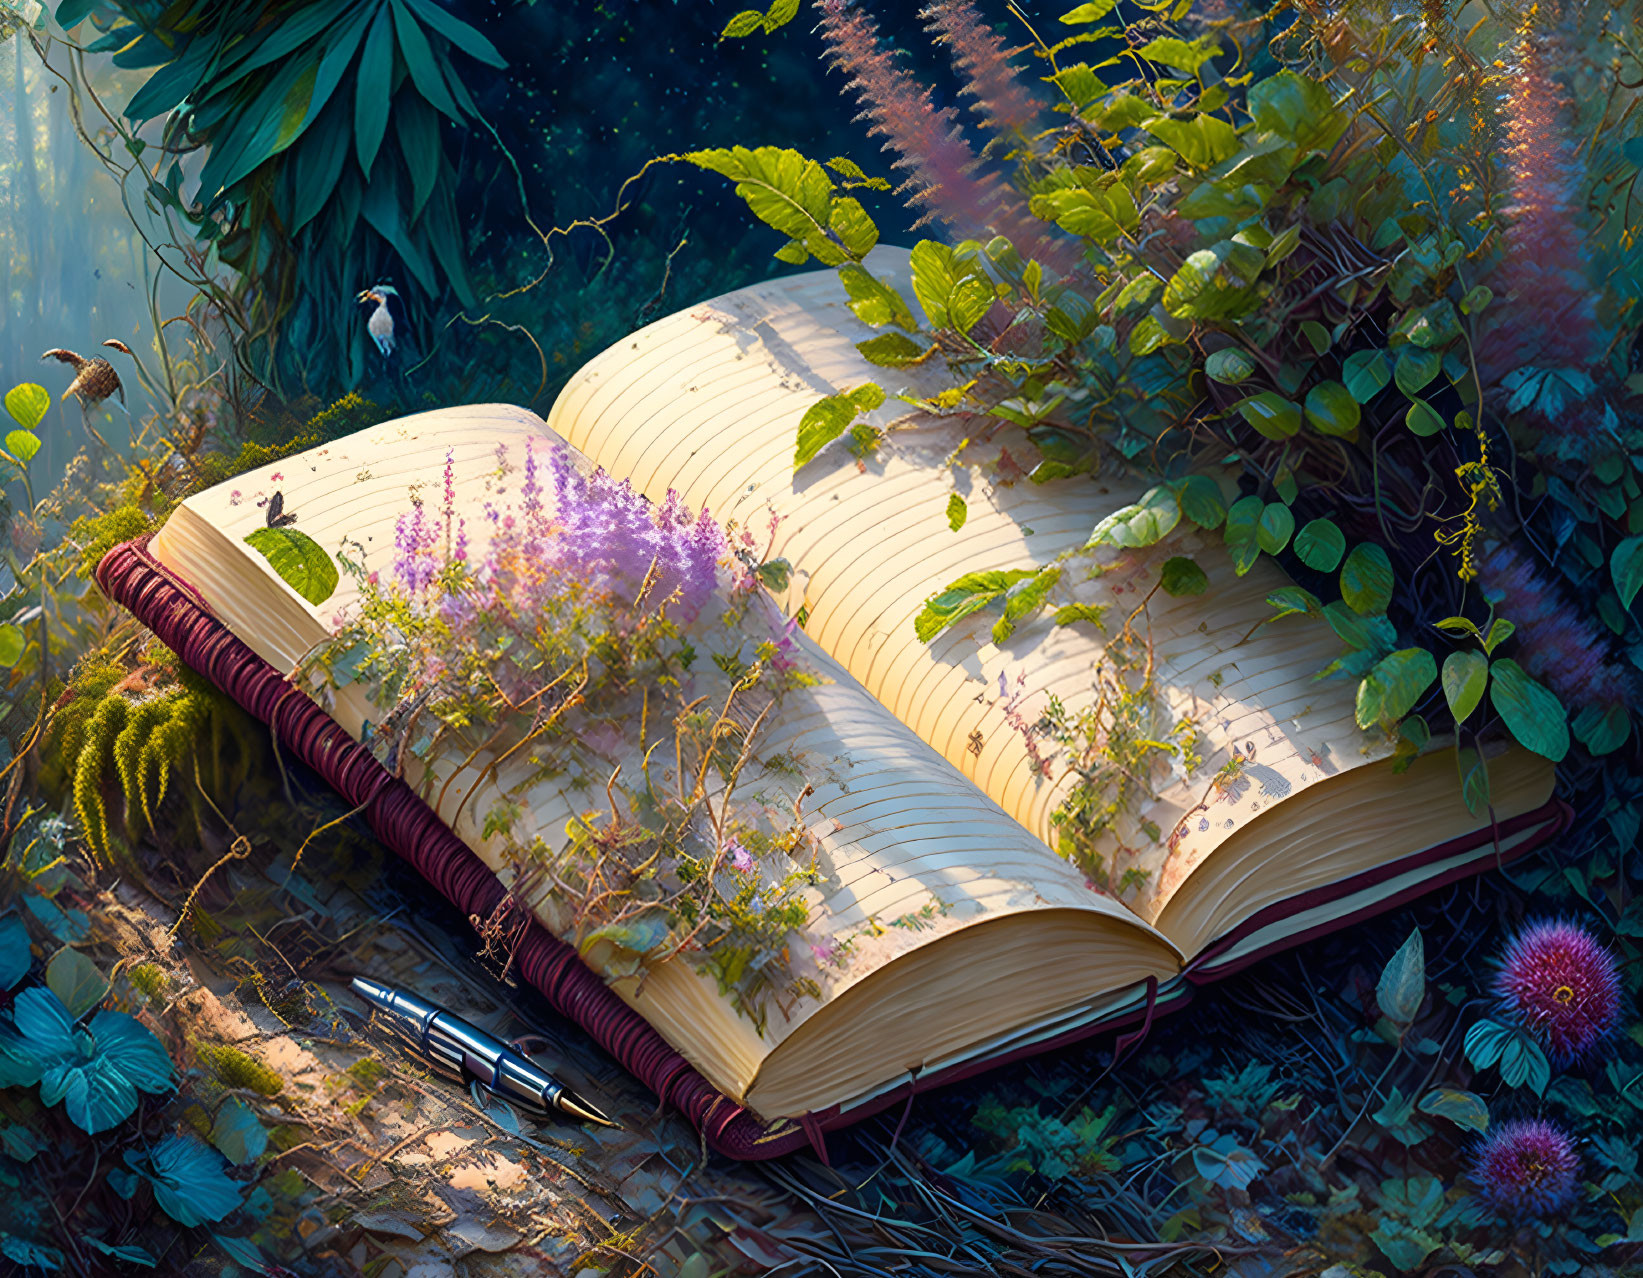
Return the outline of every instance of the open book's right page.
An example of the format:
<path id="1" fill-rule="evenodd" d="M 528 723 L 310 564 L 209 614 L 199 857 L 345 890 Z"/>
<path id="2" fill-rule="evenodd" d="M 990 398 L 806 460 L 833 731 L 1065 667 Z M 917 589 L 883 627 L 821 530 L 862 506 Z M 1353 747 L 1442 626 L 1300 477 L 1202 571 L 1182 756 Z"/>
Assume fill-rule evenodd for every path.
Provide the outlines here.
<path id="1" fill-rule="evenodd" d="M 649 326 L 597 358 L 572 380 L 553 407 L 548 424 L 597 462 L 659 500 L 669 488 L 764 535 L 776 518 L 771 550 L 795 567 L 786 608 L 808 610 L 807 633 L 885 704 L 1052 848 L 1063 840 L 1056 817 L 1078 780 L 1034 727 L 1053 696 L 1071 718 L 1097 702 L 1097 670 L 1127 618 L 1154 654 L 1153 682 L 1174 753 L 1157 752 L 1145 792 L 1101 835 L 1095 886 L 1151 922 L 1217 848 L 1283 800 L 1388 756 L 1389 744 L 1356 729 L 1352 681 L 1313 679 L 1342 649 L 1329 627 L 1302 615 L 1275 621 L 1266 597 L 1287 580 L 1265 558 L 1239 577 L 1219 541 L 1184 524 L 1158 545 L 1140 551 L 1103 547 L 1068 561 L 1055 600 L 1088 605 L 1102 623 L 1055 624 L 1052 606 L 996 646 L 988 637 L 997 612 L 985 609 L 923 643 L 913 625 L 924 604 L 968 571 L 1035 568 L 1085 544 L 1096 522 L 1140 496 L 1144 486 L 1125 478 L 1030 482 L 1017 462 L 1029 455 L 989 418 L 926 415 L 894 396 L 928 397 L 952 382 L 937 361 L 903 371 L 872 367 L 854 347 L 874 332 L 855 319 L 834 274 L 820 271 L 741 290 Z M 837 443 L 795 473 L 795 432 L 801 416 L 817 399 L 872 380 L 892 395 L 867 421 L 888 431 L 873 456 L 860 461 Z M 1176 597 L 1154 590 L 1164 559 L 1191 555 L 1209 577 L 1207 591 Z M 868 263 L 878 275 L 911 296 L 906 253 L 881 248 Z M 959 532 L 948 523 L 952 495 L 962 497 L 967 518 Z M 953 450 L 974 431 L 957 465 Z"/>

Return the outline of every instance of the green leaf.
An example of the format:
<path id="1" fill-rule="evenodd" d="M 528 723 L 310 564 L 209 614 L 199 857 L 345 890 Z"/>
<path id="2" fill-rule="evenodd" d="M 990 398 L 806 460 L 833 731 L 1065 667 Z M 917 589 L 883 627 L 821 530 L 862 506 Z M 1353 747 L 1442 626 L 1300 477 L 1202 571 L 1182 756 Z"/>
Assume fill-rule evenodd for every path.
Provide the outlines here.
<path id="1" fill-rule="evenodd" d="M 50 393 L 42 386 L 30 383 L 24 383 L 13 387 L 5 396 L 5 405 L 8 412 L 24 431 L 34 431 L 44 419 L 50 409 L 52 402 Z"/>
<path id="2" fill-rule="evenodd" d="M 839 267 L 837 274 L 849 297 L 850 310 L 863 322 L 875 328 L 891 324 L 908 331 L 916 331 L 917 324 L 908 305 L 897 290 L 879 280 L 858 264 L 846 264 Z"/>
<path id="3" fill-rule="evenodd" d="M 953 249 L 934 240 L 921 240 L 911 252 L 914 292 L 933 329 L 952 329 L 966 334 L 985 313 L 993 301 L 993 290 L 990 283 L 974 264 L 959 261 Z"/>
<path id="4" fill-rule="evenodd" d="M 1412 398 L 1435 379 L 1442 367 L 1441 353 L 1412 345 L 1406 345 L 1401 348 L 1397 357 L 1394 373 L 1394 379 L 1399 389 Z"/>
<path id="5" fill-rule="evenodd" d="M 1332 339 L 1328 329 L 1316 320 L 1306 320 L 1301 323 L 1301 330 L 1313 350 L 1314 354 L 1321 357 L 1328 352 L 1332 343 Z"/>
<path id="6" fill-rule="evenodd" d="M 1137 548 L 1155 544 L 1176 527 L 1181 517 L 1181 503 L 1166 485 L 1149 489 L 1138 502 L 1115 511 L 1095 525 L 1085 546 L 1107 544 L 1130 548 Z"/>
<path id="7" fill-rule="evenodd" d="M 14 623 L 0 623 L 0 668 L 11 668 L 21 659 L 26 649 L 27 641 L 23 630 Z"/>
<path id="8" fill-rule="evenodd" d="M 1487 635 L 1481 637 L 1485 651 L 1491 655 L 1495 649 L 1515 633 L 1516 627 L 1514 623 L 1504 618 L 1496 618 L 1491 624 Z"/>
<path id="9" fill-rule="evenodd" d="M 1193 523 L 1205 529 L 1214 529 L 1221 525 L 1227 515 L 1227 506 L 1219 485 L 1207 475 L 1195 474 L 1179 480 L 1171 481 L 1169 485 L 1177 496 L 1183 516 Z"/>
<path id="10" fill-rule="evenodd" d="M 1106 17 L 1116 8 L 1118 0 L 1089 0 L 1061 16 L 1060 21 L 1065 24 L 1071 25 L 1091 23 Z"/>
<path id="11" fill-rule="evenodd" d="M 1391 379 L 1386 352 L 1376 349 L 1355 352 L 1346 358 L 1343 365 L 1343 381 L 1348 391 L 1359 404 L 1366 404 L 1388 385 Z"/>
<path id="12" fill-rule="evenodd" d="M 870 411 L 883 403 L 885 398 L 884 390 L 873 383 L 866 383 L 861 386 L 826 398 L 812 405 L 802 417 L 798 431 L 794 465 L 796 470 L 809 463 L 827 444 L 840 437 L 862 411 Z"/>
<path id="13" fill-rule="evenodd" d="M 927 643 L 943 630 L 999 599 L 1016 583 L 1038 574 L 1036 569 L 978 571 L 966 574 L 927 601 L 915 621 L 915 633 L 920 641 Z"/>
<path id="14" fill-rule="evenodd" d="M 1237 131 L 1225 121 L 1207 114 L 1199 114 L 1189 120 L 1161 117 L 1146 120 L 1141 126 L 1172 148 L 1190 164 L 1205 169 L 1213 167 L 1237 152 L 1241 144 Z"/>
<path id="15" fill-rule="evenodd" d="M 1516 739 L 1528 749 L 1555 762 L 1561 761 L 1569 750 L 1570 738 L 1565 708 L 1556 696 L 1524 671 L 1512 659 L 1497 659 L 1490 664 L 1491 682 L 1489 691 L 1492 704 Z"/>
<path id="16" fill-rule="evenodd" d="M 1367 542 L 1354 547 L 1342 568 L 1340 581 L 1343 600 L 1357 612 L 1367 616 L 1384 614 L 1391 600 L 1394 583 L 1393 569 L 1387 553 L 1377 543 Z"/>
<path id="17" fill-rule="evenodd" d="M 1253 374 L 1255 367 L 1252 357 L 1241 348 L 1230 347 L 1212 353 L 1205 361 L 1205 374 L 1213 380 L 1226 385 L 1237 385 Z"/>
<path id="18" fill-rule="evenodd" d="M 1387 1018 L 1400 1027 L 1407 1027 L 1416 1019 L 1425 994 L 1424 943 L 1418 927 L 1387 963 L 1378 981 L 1376 992 L 1378 1007 Z"/>
<path id="19" fill-rule="evenodd" d="M 1481 312 L 1487 308 L 1493 300 L 1494 296 L 1492 289 L 1485 285 L 1476 285 L 1464 296 L 1460 304 L 1460 308 L 1463 314 L 1469 315 Z"/>
<path id="20" fill-rule="evenodd" d="M 99 1002 L 107 992 L 108 983 L 93 961 L 81 952 L 65 947 L 57 952 L 48 963 L 45 974 L 46 984 L 64 1005 L 72 1018 L 77 1020 Z"/>
<path id="21" fill-rule="evenodd" d="M 1352 121 L 1348 114 L 1335 108 L 1327 87 L 1318 81 L 1285 69 L 1252 85 L 1248 91 L 1248 107 L 1256 128 L 1261 131 L 1273 133 L 1292 142 L 1305 151 L 1329 152 Z"/>
<path id="22" fill-rule="evenodd" d="M 822 165 L 792 149 L 767 146 L 751 149 L 741 146 L 684 153 L 682 159 L 735 181 L 736 194 L 744 200 L 754 215 L 773 229 L 798 242 L 828 265 L 840 265 L 849 259 L 829 235 L 833 200 L 833 184 Z"/>
<path id="23" fill-rule="evenodd" d="M 1359 727 L 1390 726 L 1403 718 L 1438 677 L 1437 665 L 1431 653 L 1424 648 L 1405 648 L 1391 653 L 1380 660 L 1359 685 L 1356 703 L 1356 719 Z"/>
<path id="24" fill-rule="evenodd" d="M 1610 559 L 1611 576 L 1622 606 L 1629 609 L 1643 584 L 1643 535 L 1625 539 L 1615 547 Z"/>
<path id="25" fill-rule="evenodd" d="M 719 39 L 743 38 L 763 29 L 765 17 L 761 11 L 753 10 L 744 10 L 731 18 L 721 33 Z"/>
<path id="26" fill-rule="evenodd" d="M 1464 747 L 1457 752 L 1457 764 L 1461 779 L 1463 799 L 1472 815 L 1477 815 L 1484 811 L 1491 801 L 1491 789 L 1486 757 L 1471 747 Z"/>
<path id="27" fill-rule="evenodd" d="M 1478 1132 L 1485 1132 L 1489 1125 L 1489 1115 L 1486 1103 L 1473 1092 L 1441 1085 L 1429 1091 L 1419 1102 L 1420 1112 L 1446 1119 L 1466 1129 Z"/>
<path id="28" fill-rule="evenodd" d="M 876 225 L 858 200 L 851 196 L 834 197 L 830 208 L 828 226 L 848 253 L 858 260 L 864 257 L 878 243 L 879 233 Z"/>
<path id="29" fill-rule="evenodd" d="M 1287 505 L 1281 502 L 1273 502 L 1265 505 L 1257 524 L 1256 539 L 1261 551 L 1275 555 L 1282 551 L 1287 544 L 1294 530 L 1295 522 L 1293 514 Z"/>
<path id="30" fill-rule="evenodd" d="M 1162 295 L 1161 304 L 1170 315 L 1182 319 L 1217 319 L 1231 316 L 1247 308 L 1254 296 L 1253 287 L 1264 264 L 1264 255 L 1253 247 L 1224 239 L 1211 247 L 1190 254 L 1169 280 Z"/>
<path id="31" fill-rule="evenodd" d="M 1264 437 L 1276 440 L 1288 438 L 1299 432 L 1302 422 L 1302 409 L 1296 404 L 1272 391 L 1265 391 L 1239 402 L 1235 406 L 1240 415 Z"/>
<path id="32" fill-rule="evenodd" d="M 930 350 L 921 346 L 903 333 L 889 332 L 857 343 L 857 348 L 870 363 L 883 367 L 899 368 L 917 364 L 930 355 Z"/>
<path id="33" fill-rule="evenodd" d="M 270 1135 L 255 1112 L 239 1098 L 231 1097 L 220 1108 L 213 1123 L 210 1135 L 210 1142 L 235 1165 L 244 1165 L 255 1162 L 267 1148 Z"/>
<path id="34" fill-rule="evenodd" d="M 471 26 L 448 13 L 432 0 L 406 0 L 425 25 L 444 37 L 464 53 L 478 61 L 497 69 L 506 69 L 509 64 L 485 36 Z"/>
<path id="35" fill-rule="evenodd" d="M 949 495 L 946 512 L 950 530 L 956 532 L 962 529 L 967 519 L 968 510 L 966 500 L 956 492 Z"/>
<path id="36" fill-rule="evenodd" d="M 1157 37 L 1134 51 L 1139 56 L 1178 69 L 1190 76 L 1196 76 L 1201 66 L 1220 52 L 1215 41 L 1201 38 L 1190 42 L 1168 37 Z"/>
<path id="37" fill-rule="evenodd" d="M 464 123 L 465 117 L 450 95 L 443 74 L 426 35 L 403 0 L 390 0 L 400 54 L 406 64 L 417 93 L 431 106 L 457 123 Z"/>
<path id="38" fill-rule="evenodd" d="M 148 1151 L 128 1150 L 125 1155 L 127 1163 L 151 1182 L 157 1205 L 175 1220 L 188 1227 L 221 1220 L 238 1208 L 242 1203 L 241 1186 L 225 1174 L 226 1163 L 220 1154 L 192 1136 L 173 1135 Z"/>
<path id="39" fill-rule="evenodd" d="M 1345 536 L 1333 522 L 1326 518 L 1318 518 L 1308 522 L 1295 537 L 1294 551 L 1303 564 L 1319 572 L 1332 572 L 1338 567 L 1345 552 Z"/>
<path id="40" fill-rule="evenodd" d="M 1413 398 L 1405 416 L 1406 425 L 1417 436 L 1428 437 L 1447 429 L 1447 421 L 1426 401 L 1419 398 Z"/>
<path id="41" fill-rule="evenodd" d="M 991 633 L 991 640 L 995 646 L 1002 646 L 1012 635 L 1019 621 L 1038 610 L 1062 575 L 1062 568 L 1053 565 L 1039 570 L 1030 577 L 1012 585 L 1006 590 L 1004 615 L 996 622 Z"/>
<path id="42" fill-rule="evenodd" d="M 1260 518 L 1264 512 L 1265 504 L 1259 496 L 1249 495 L 1240 498 L 1233 503 L 1226 516 L 1224 531 L 1224 540 L 1230 546 L 1256 542 Z"/>
<path id="43" fill-rule="evenodd" d="M 1309 423 L 1322 435 L 1339 437 L 1350 436 L 1357 430 L 1361 416 L 1361 410 L 1358 402 L 1341 382 L 1325 381 L 1315 386 L 1308 392 L 1305 403 L 1305 414 Z"/>
<path id="44" fill-rule="evenodd" d="M 1442 685 L 1449 708 L 1457 724 L 1464 722 L 1480 703 L 1488 683 L 1488 660 L 1483 654 L 1475 651 L 1455 651 L 1445 659 L 1442 672 Z"/>
<path id="45" fill-rule="evenodd" d="M 292 527 L 261 527 L 244 537 L 244 541 L 263 556 L 285 583 L 310 604 L 317 606 L 328 600 L 338 585 L 338 572 L 335 564 L 312 538 Z"/>
<path id="46" fill-rule="evenodd" d="M 1175 556 L 1167 560 L 1162 567 L 1160 581 L 1161 588 L 1168 594 L 1175 597 L 1201 595 L 1207 590 L 1209 584 L 1207 574 L 1193 559 L 1183 556 Z"/>
<path id="47" fill-rule="evenodd" d="M 430 106 L 417 95 L 404 95 L 392 115 L 401 154 L 412 183 L 411 202 L 407 211 L 410 220 L 415 221 L 421 214 L 439 176 L 443 154 L 438 117 Z"/>

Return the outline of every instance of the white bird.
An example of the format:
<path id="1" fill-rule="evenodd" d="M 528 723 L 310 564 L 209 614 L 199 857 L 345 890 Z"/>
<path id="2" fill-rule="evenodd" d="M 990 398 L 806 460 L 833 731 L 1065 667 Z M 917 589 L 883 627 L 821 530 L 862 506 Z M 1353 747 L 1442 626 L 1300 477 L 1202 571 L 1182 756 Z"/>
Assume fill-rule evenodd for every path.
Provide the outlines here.
<path id="1" fill-rule="evenodd" d="M 361 292 L 357 299 L 358 303 L 376 302 L 376 307 L 368 317 L 367 326 L 368 333 L 384 357 L 390 356 L 395 348 L 395 324 L 388 306 L 388 297 L 397 297 L 397 292 L 389 285 L 380 284 Z"/>

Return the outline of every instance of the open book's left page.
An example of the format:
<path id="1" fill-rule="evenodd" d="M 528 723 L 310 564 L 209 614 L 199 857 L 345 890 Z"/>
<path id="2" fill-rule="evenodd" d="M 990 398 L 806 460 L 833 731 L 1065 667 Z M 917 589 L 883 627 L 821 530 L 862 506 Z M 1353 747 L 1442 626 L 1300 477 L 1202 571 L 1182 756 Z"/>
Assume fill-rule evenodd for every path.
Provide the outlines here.
<path id="1" fill-rule="evenodd" d="M 784 974 L 750 1000 L 746 976 L 689 948 L 656 963 L 631 963 L 647 942 L 632 925 L 598 935 L 597 916 L 570 915 L 552 879 L 520 852 L 538 842 L 550 862 L 576 837 L 643 803 L 648 787 L 681 787 L 691 769 L 666 732 L 646 723 L 648 694 L 638 689 L 631 714 L 590 723 L 576 757 L 597 760 L 598 776 L 509 739 L 468 739 L 421 754 L 407 744 L 392 759 L 454 831 L 555 931 L 603 967 L 619 992 L 727 1094 L 759 1104 L 756 1084 L 771 1055 L 798 1032 L 811 1068 L 765 1086 L 766 1114 L 819 1107 L 1101 993 L 1178 970 L 1174 950 L 1126 911 L 1100 896 L 802 635 L 745 603 L 736 625 L 688 669 L 686 700 L 723 708 L 750 654 L 771 640 L 802 673 L 767 709 L 754 701 L 722 711 L 744 730 L 759 719 L 756 743 L 731 777 L 721 760 L 701 773 L 709 814 L 748 803 L 773 815 L 765 830 L 746 828 L 758 860 L 738 843 L 725 867 L 727 892 L 792 893 L 803 908 L 783 956 Z M 223 622 L 280 672 L 296 672 L 371 605 L 370 573 L 384 573 L 405 548 L 405 517 L 450 503 L 474 561 L 532 485 L 525 460 L 542 475 L 560 442 L 526 410 L 492 405 L 446 410 L 392 422 L 263 468 L 188 500 L 154 539 L 150 553 L 198 590 Z M 268 523 L 275 492 L 296 530 L 357 566 L 320 605 L 304 600 L 244 538 Z M 363 682 L 334 679 L 313 693 L 355 738 L 385 741 L 387 725 Z M 998 925 L 1030 914 L 1041 935 L 1065 946 L 1059 979 L 1043 980 L 1023 928 Z M 994 979 L 981 997 L 954 1001 L 951 975 L 983 961 Z M 803 836 L 772 850 L 790 816 Z M 951 963 L 907 960 L 926 951 L 949 953 Z M 879 1056 L 849 1041 L 859 1033 L 883 1049 Z"/>

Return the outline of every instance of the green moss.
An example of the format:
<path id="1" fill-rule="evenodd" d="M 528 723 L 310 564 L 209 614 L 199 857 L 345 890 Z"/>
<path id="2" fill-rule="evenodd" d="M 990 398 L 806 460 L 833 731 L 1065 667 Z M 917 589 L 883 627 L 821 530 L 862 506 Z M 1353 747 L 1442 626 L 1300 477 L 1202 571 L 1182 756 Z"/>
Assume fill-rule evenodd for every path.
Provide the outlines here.
<path id="1" fill-rule="evenodd" d="M 230 1045 L 194 1040 L 192 1045 L 201 1064 L 224 1085 L 232 1088 L 252 1090 L 264 1095 L 273 1096 L 284 1090 L 285 1082 L 280 1075 L 257 1059 Z"/>
<path id="2" fill-rule="evenodd" d="M 165 995 L 169 986 L 169 982 L 163 971 L 155 964 L 144 963 L 138 964 L 127 970 L 127 978 L 131 985 L 141 993 L 150 1001 L 160 1001 Z"/>
<path id="3" fill-rule="evenodd" d="M 389 1074 L 387 1067 L 374 1058 L 366 1057 L 349 1066 L 346 1073 L 357 1085 L 368 1088 L 373 1087 Z"/>
<path id="4" fill-rule="evenodd" d="M 82 579 L 90 581 L 101 558 L 114 546 L 154 531 L 156 523 L 148 513 L 135 504 L 123 504 L 100 514 L 78 518 L 71 525 L 69 539 L 80 547 L 78 571 Z"/>

